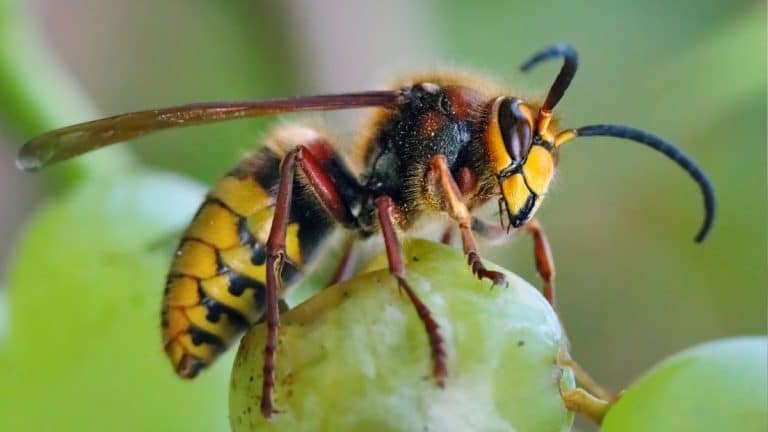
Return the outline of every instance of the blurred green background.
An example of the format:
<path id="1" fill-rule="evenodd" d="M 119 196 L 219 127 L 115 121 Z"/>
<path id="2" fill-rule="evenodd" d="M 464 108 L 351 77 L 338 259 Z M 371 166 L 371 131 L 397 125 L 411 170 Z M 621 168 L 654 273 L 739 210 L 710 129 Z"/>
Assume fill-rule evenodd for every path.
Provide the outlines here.
<path id="1" fill-rule="evenodd" d="M 404 1 L 179 1 L 149 2 L 77 0 L 0 1 L 0 263 L 0 288 L 0 296 L 11 297 L 11 318 L 0 309 L 0 344 L 7 334 L 10 346 L 26 338 L 25 349 L 0 348 L 0 367 L 19 371 L 43 333 L 24 333 L 21 322 L 50 324 L 58 316 L 77 315 L 78 291 L 71 293 L 72 309 L 39 316 L 17 307 L 37 307 L 45 297 L 26 297 L 18 289 L 44 296 L 58 262 L 44 261 L 47 236 L 31 232 L 19 254 L 15 245 L 42 202 L 55 214 L 42 216 L 47 235 L 68 230 L 98 239 L 96 228 L 123 232 L 114 250 L 155 216 L 136 209 L 136 225 L 109 226 L 109 216 L 94 225 L 67 212 L 67 203 L 55 200 L 72 192 L 69 185 L 97 180 L 93 188 L 76 196 L 85 214 L 104 204 L 97 200 L 115 195 L 106 185 L 118 185 L 126 148 L 150 167 L 180 173 L 208 185 L 231 167 L 242 153 L 254 147 L 269 120 L 247 121 L 162 133 L 38 175 L 19 174 L 11 162 L 21 143 L 32 135 L 93 116 L 201 100 L 230 100 L 377 88 L 408 72 L 446 67 L 485 71 L 529 97 L 543 97 L 558 68 L 554 61 L 525 77 L 516 70 L 520 62 L 540 47 L 563 40 L 572 43 L 582 55 L 579 72 L 557 111 L 566 127 L 603 122 L 625 124 L 649 130 L 676 143 L 707 171 L 717 191 L 718 209 L 713 232 L 703 246 L 692 243 L 702 216 L 701 199 L 693 182 L 670 161 L 638 145 L 610 139 L 581 139 L 563 148 L 557 181 L 539 215 L 554 249 L 561 315 L 572 342 L 574 356 L 606 386 L 617 391 L 666 355 L 708 339 L 766 332 L 768 274 L 766 244 L 766 11 L 764 2 L 715 0 L 655 1 L 518 2 Z M 177 179 L 184 187 L 149 203 L 176 215 L 137 236 L 150 240 L 190 218 L 199 189 Z M 529 238 L 521 237 L 505 247 L 484 247 L 485 255 L 537 284 Z M 219 365 L 219 376 L 203 384 L 179 385 L 169 394 L 199 393 L 188 408 L 200 414 L 199 406 L 223 412 L 227 371 Z M 167 251 L 153 251 L 139 292 L 161 295 Z M 350 144 L 358 130 L 357 115 L 318 115 L 337 127 L 338 135 Z M 21 387 L 11 392 L 0 382 L 7 399 L 0 399 L 0 430 L 38 424 L 20 421 L 5 429 L 15 397 L 25 401 Z M 84 256 L 75 266 L 99 265 L 101 257 L 69 238 L 71 256 Z M 92 418 L 68 419 L 85 431 L 102 422 L 95 411 Z M 18 372 L 25 387 L 35 388 L 34 376 Z M 71 225 L 59 229 L 45 224 L 69 219 Z M 158 307 L 134 292 L 143 308 Z M 35 115 L 29 106 L 45 106 L 45 115 Z M 60 360 L 48 354 L 38 361 L 46 364 Z M 42 286 L 30 286 L 43 273 Z M 134 169 L 131 182 L 142 182 Z M 143 250 L 136 242 L 133 259 Z M 225 423 L 212 419 L 206 428 Z M 84 172 L 108 172 L 89 177 Z"/>

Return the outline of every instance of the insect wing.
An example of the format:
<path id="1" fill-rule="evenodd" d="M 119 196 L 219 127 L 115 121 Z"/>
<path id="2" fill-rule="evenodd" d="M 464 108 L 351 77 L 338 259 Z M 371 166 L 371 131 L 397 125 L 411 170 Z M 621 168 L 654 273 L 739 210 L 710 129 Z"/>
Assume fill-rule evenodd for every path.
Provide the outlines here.
<path id="1" fill-rule="evenodd" d="M 399 91 L 370 91 L 368 92 L 311 96 L 274 100 L 216 103 L 201 103 L 128 113 L 66 127 L 48 132 L 29 141 L 23 146 L 16 161 L 17 166 L 22 170 L 31 171 L 113 144 L 165 129 L 219 122 L 237 119 L 303 111 L 321 111 L 370 107 L 383 107 L 395 105 L 400 96 Z"/>

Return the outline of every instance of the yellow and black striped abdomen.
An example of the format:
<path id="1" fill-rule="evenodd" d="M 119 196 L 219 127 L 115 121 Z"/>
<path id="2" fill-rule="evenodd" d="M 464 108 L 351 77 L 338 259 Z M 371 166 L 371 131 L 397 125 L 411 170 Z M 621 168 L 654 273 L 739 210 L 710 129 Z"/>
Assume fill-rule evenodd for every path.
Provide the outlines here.
<path id="1" fill-rule="evenodd" d="M 279 180 L 280 157 L 271 150 L 264 149 L 242 161 L 239 165 L 212 188 L 183 236 L 173 261 L 168 277 L 162 311 L 162 318 L 164 347 L 177 373 L 183 377 L 191 378 L 208 365 L 238 337 L 243 330 L 260 319 L 265 309 L 266 257 L 266 244 L 273 218 L 276 187 Z M 314 251 L 333 225 L 327 218 L 311 214 L 319 210 L 301 198 L 293 203 L 286 239 L 289 265 L 283 266 L 282 280 L 287 284 L 297 274 L 296 270 L 312 257 Z"/>

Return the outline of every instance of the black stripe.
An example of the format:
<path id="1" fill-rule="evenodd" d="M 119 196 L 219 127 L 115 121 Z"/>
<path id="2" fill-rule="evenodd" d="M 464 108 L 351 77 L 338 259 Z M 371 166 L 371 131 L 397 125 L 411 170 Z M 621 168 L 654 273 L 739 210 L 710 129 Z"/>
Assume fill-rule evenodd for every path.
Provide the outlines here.
<path id="1" fill-rule="evenodd" d="M 293 282 L 297 276 L 303 275 L 303 273 L 299 270 L 292 264 L 290 262 L 286 262 L 282 269 L 282 279 L 285 284 L 289 284 Z"/>
<path id="2" fill-rule="evenodd" d="M 529 194 L 522 208 L 518 211 L 517 215 L 513 215 L 509 214 L 510 219 L 510 223 L 512 227 L 517 228 L 521 227 L 524 223 L 528 221 L 531 212 L 535 204 L 538 197 L 535 193 L 529 193 Z"/>
<path id="3" fill-rule="evenodd" d="M 266 253 L 266 246 L 257 243 L 251 248 L 252 252 L 250 260 L 252 264 L 257 265 L 263 265 L 266 261 L 267 254 Z"/>
<path id="4" fill-rule="evenodd" d="M 554 144 L 551 142 L 543 140 L 534 143 L 533 146 L 538 146 L 542 147 L 551 153 L 552 152 L 554 148 Z"/>
<path id="5" fill-rule="evenodd" d="M 255 162 L 250 165 L 250 175 L 265 191 L 274 196 L 271 189 L 275 188 L 280 177 L 280 168 L 281 158 L 268 149 L 263 149 L 257 156 Z"/>
<path id="6" fill-rule="evenodd" d="M 170 272 L 168 276 L 169 280 L 173 278 L 177 278 L 186 277 L 194 280 L 198 282 L 200 281 L 200 278 L 196 276 L 180 272 Z"/>
<path id="7" fill-rule="evenodd" d="M 238 234 L 239 238 L 240 244 L 248 246 L 252 248 L 259 244 L 257 240 L 252 235 L 248 228 L 247 218 L 240 216 L 237 223 Z"/>
<path id="8" fill-rule="evenodd" d="M 213 244 L 205 240 L 198 237 L 192 236 L 184 236 L 182 239 L 182 246 L 187 241 L 194 241 L 205 245 L 213 249 L 218 252 L 219 248 L 217 247 Z"/>
<path id="9" fill-rule="evenodd" d="M 212 346 L 218 351 L 222 351 L 226 348 L 226 344 L 217 336 L 205 330 L 199 328 L 191 324 L 186 331 L 190 335 L 192 342 L 195 346 L 199 346 L 205 343 Z"/>
<path id="10" fill-rule="evenodd" d="M 243 275 L 238 274 L 234 272 L 230 272 L 229 277 L 229 293 L 235 296 L 241 296 L 246 289 L 252 289 L 259 293 L 261 297 L 257 297 L 257 304 L 263 304 L 265 300 L 264 296 L 265 290 L 265 285 L 258 281 Z"/>
<path id="11" fill-rule="evenodd" d="M 234 328 L 237 330 L 242 330 L 248 327 L 250 324 L 247 318 L 240 312 L 235 309 L 223 304 L 208 296 L 205 292 L 202 286 L 202 283 L 198 283 L 198 292 L 201 299 L 200 303 L 205 306 L 208 312 L 205 319 L 212 323 L 219 323 L 222 314 L 227 315 Z"/>
<path id="12" fill-rule="evenodd" d="M 281 158 L 276 155 L 273 151 L 267 148 L 263 148 L 256 153 L 244 159 L 233 169 L 226 175 L 239 179 L 251 178 L 273 197 L 272 189 L 276 187 L 278 181 L 280 176 L 280 166 Z"/>
<path id="13" fill-rule="evenodd" d="M 328 236 L 331 229 L 337 225 L 335 221 L 317 201 L 312 191 L 299 189 L 299 192 L 294 197 L 291 208 L 291 215 L 289 224 L 298 223 L 297 239 L 299 244 L 299 250 L 302 261 L 309 262 L 318 248 Z"/>
<path id="14" fill-rule="evenodd" d="M 165 329 L 167 328 L 169 323 L 168 320 L 167 313 L 168 315 L 168 306 L 166 305 L 162 308 L 161 313 L 161 326 L 164 330 Z"/>
<path id="15" fill-rule="evenodd" d="M 201 203 L 192 219 L 193 221 L 198 218 L 198 217 L 202 211 L 207 205 L 212 204 L 218 206 L 223 209 L 231 213 L 236 216 L 240 215 L 236 212 L 224 202 L 220 199 L 216 197 L 212 196 L 206 196 L 203 202 Z"/>
<path id="16" fill-rule="evenodd" d="M 231 213 L 236 216 L 238 216 L 238 214 L 224 202 L 221 200 L 215 197 L 209 197 L 201 206 L 201 208 L 207 206 L 205 205 L 212 204 L 218 206 L 226 211 L 230 212 Z"/>
<path id="17" fill-rule="evenodd" d="M 259 315 L 264 313 L 266 302 L 266 286 L 260 282 L 239 274 L 232 272 L 230 276 L 229 293 L 235 296 L 242 296 L 246 289 L 252 289 L 255 303 L 258 308 Z"/>

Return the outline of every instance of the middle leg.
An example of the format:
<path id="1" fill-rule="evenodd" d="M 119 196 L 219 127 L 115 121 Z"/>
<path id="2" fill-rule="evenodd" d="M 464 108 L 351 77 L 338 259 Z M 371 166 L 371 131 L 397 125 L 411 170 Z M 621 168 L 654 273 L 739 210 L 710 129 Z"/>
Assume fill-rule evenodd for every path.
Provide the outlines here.
<path id="1" fill-rule="evenodd" d="M 342 250 L 342 253 L 333 275 L 328 284 L 330 286 L 347 280 L 353 273 L 356 261 L 355 243 L 356 239 L 353 235 L 348 235 L 344 242 L 344 246 Z"/>
<path id="2" fill-rule="evenodd" d="M 399 285 L 405 292 L 414 306 L 418 315 L 425 327 L 430 345 L 433 364 L 433 376 L 438 386 L 443 387 L 447 376 L 446 353 L 444 347 L 444 341 L 439 331 L 439 326 L 432 316 L 430 310 L 420 299 L 410 286 L 405 278 L 404 259 L 395 232 L 392 220 L 392 211 L 396 209 L 395 205 L 390 197 L 382 196 L 376 199 L 377 211 L 388 260 L 390 273 L 397 279 Z"/>

